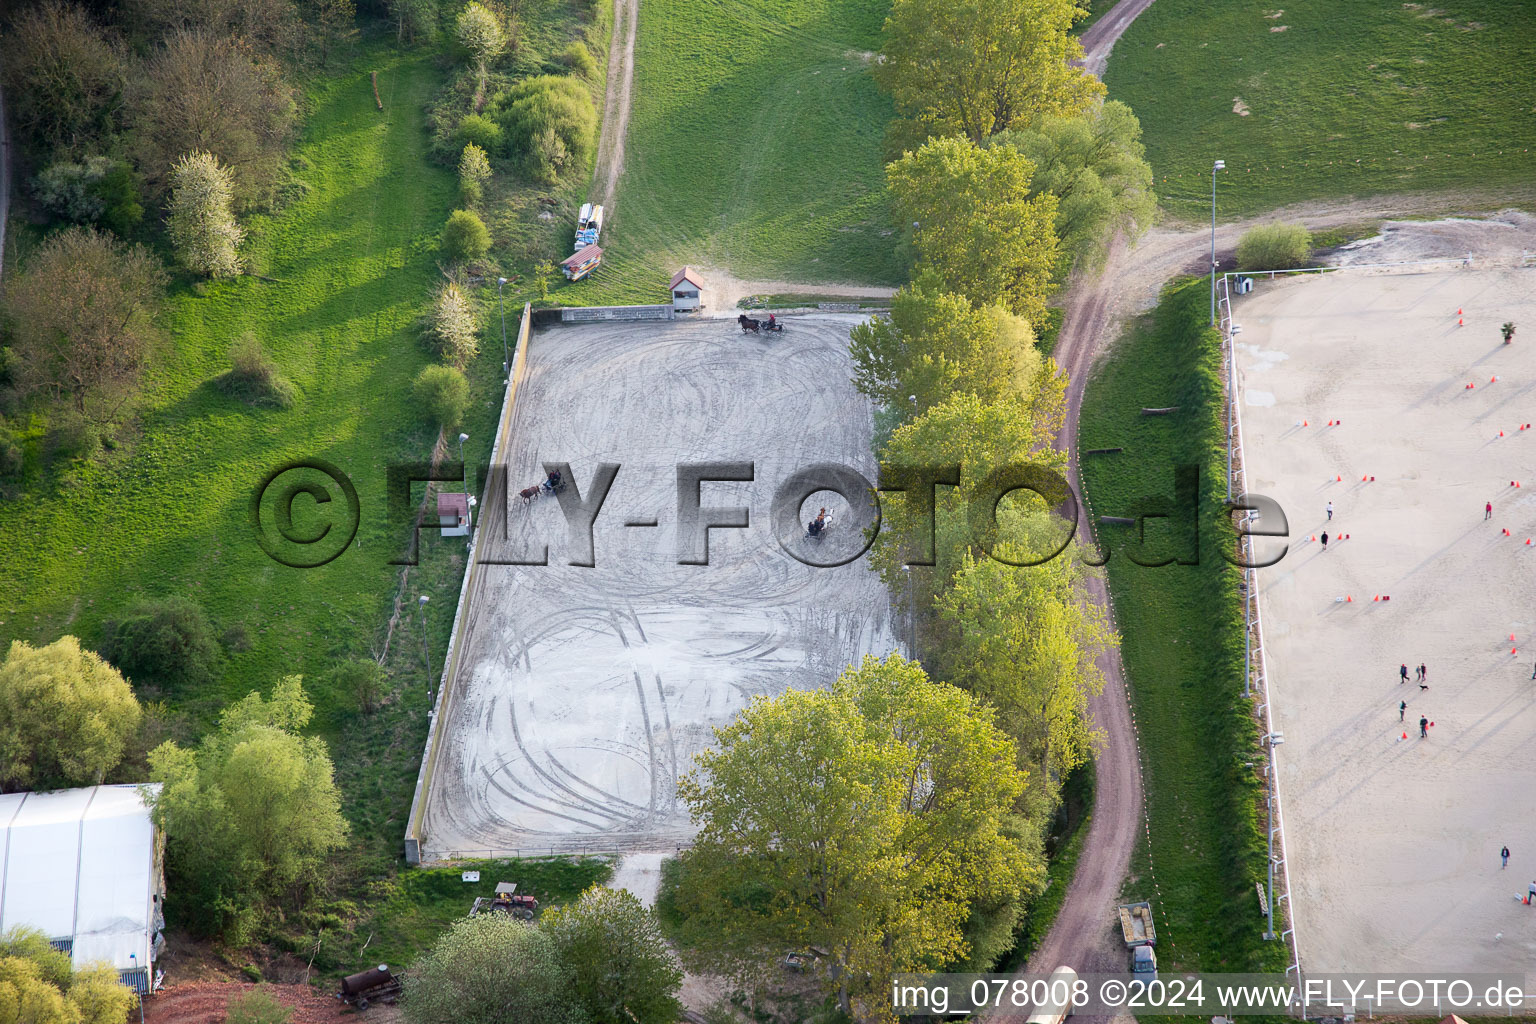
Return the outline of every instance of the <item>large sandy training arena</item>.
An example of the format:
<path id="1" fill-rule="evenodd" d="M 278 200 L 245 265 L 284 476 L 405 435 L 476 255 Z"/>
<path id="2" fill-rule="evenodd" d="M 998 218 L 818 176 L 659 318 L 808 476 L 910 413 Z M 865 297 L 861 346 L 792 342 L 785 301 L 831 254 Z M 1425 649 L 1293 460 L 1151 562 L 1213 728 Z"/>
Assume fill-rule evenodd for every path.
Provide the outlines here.
<path id="1" fill-rule="evenodd" d="M 1517 902 L 1536 875 L 1536 550 L 1524 542 L 1536 534 L 1536 431 L 1518 428 L 1536 420 L 1536 270 L 1443 268 L 1422 273 L 1355 271 L 1261 283 L 1234 304 L 1248 487 L 1279 500 L 1290 520 L 1291 553 L 1259 577 L 1271 691 L 1284 741 L 1279 752 L 1289 866 L 1303 967 L 1310 972 L 1382 970 L 1525 971 L 1536 952 L 1536 908 Z M 1498 326 L 1508 319 L 1520 325 L 1514 345 L 1502 345 Z M 1507 871 L 1499 865 L 1504 844 L 1513 851 Z M 1418 665 L 1427 665 L 1427 690 L 1417 682 Z M 1420 716 L 1434 723 L 1420 740 Z"/>
<path id="2" fill-rule="evenodd" d="M 676 798 L 676 779 L 753 696 L 827 685 L 852 661 L 896 649 L 889 598 L 864 558 L 838 568 L 811 568 L 784 553 L 769 530 L 768 509 L 774 490 L 790 473 L 817 462 L 840 463 L 874 479 L 870 404 L 849 384 L 848 332 L 856 316 L 796 317 L 783 334 L 744 336 L 733 321 L 596 325 L 550 329 L 531 338 L 527 376 L 518 392 L 507 457 L 514 495 L 506 538 L 501 538 L 497 508 L 482 520 L 479 557 L 511 559 L 549 544 L 549 566 L 483 566 L 462 642 L 466 662 L 450 700 L 425 811 L 423 846 L 427 859 L 486 850 L 610 850 L 671 852 L 691 835 L 686 809 Z M 749 506 L 750 528 L 710 530 L 708 565 L 678 565 L 676 464 L 711 461 L 753 462 L 755 481 L 702 484 L 703 506 Z M 568 462 L 584 498 L 599 462 L 621 465 L 594 527 L 594 568 L 571 567 L 565 517 L 555 499 L 520 507 L 514 491 L 541 479 L 543 462 Z M 801 520 L 832 501 L 815 498 Z M 656 526 L 626 526 L 626 521 L 654 519 Z"/>

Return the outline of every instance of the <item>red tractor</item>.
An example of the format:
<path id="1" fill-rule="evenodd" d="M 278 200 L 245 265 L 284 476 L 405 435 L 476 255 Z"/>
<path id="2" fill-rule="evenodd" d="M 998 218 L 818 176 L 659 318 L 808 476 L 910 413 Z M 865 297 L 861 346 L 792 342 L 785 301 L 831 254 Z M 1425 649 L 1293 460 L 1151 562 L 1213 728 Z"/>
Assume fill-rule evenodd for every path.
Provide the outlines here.
<path id="1" fill-rule="evenodd" d="M 494 897 L 476 897 L 469 915 L 473 917 L 481 913 L 503 913 L 516 918 L 532 921 L 539 908 L 539 902 L 530 895 L 516 895 L 516 883 L 501 882 L 497 884 Z"/>

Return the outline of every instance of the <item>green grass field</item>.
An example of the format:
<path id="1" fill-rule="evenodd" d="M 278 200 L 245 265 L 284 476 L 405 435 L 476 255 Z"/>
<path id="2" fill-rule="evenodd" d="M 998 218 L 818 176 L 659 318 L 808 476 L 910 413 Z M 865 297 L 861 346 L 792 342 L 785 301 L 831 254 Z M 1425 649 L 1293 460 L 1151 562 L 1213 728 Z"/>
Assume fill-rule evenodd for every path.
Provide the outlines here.
<path id="1" fill-rule="evenodd" d="M 1117 43 L 1105 74 L 1110 97 L 1130 103 L 1141 121 L 1158 197 L 1177 216 L 1209 215 L 1211 160 L 1224 158 L 1228 171 L 1218 179 L 1218 215 L 1232 218 L 1296 201 L 1425 190 L 1514 189 L 1528 202 L 1536 175 L 1536 128 L 1530 84 L 1536 77 L 1536 6 L 1524 0 L 1426 0 L 1422 3 L 1351 0 L 1291 5 L 1281 0 L 1241 0 L 1215 5 L 1198 0 L 1159 0 L 1145 11 Z M 1233 112 L 1239 100 L 1248 115 Z"/>
<path id="2" fill-rule="evenodd" d="M 684 263 L 719 265 L 744 278 L 897 285 L 906 273 L 896 256 L 883 179 L 882 140 L 894 110 L 867 70 L 888 5 L 877 0 L 774 0 L 768 5 L 737 0 L 648 0 L 641 4 L 625 170 L 604 238 L 605 267 L 591 280 L 557 290 L 552 297 L 564 304 L 664 301 L 670 274 Z"/>
<path id="3" fill-rule="evenodd" d="M 1112 551 L 1107 568 L 1142 751 L 1151 842 L 1138 846 L 1125 896 L 1153 900 L 1158 916 L 1160 965 L 1194 971 L 1253 971 L 1283 968 L 1282 945 L 1261 940 L 1264 924 L 1253 884 L 1265 876 L 1261 791 L 1251 763 L 1261 762 L 1251 704 L 1242 697 L 1242 630 L 1237 589 L 1240 573 L 1220 557 L 1219 511 L 1226 492 L 1219 337 L 1207 328 L 1206 281 L 1197 279 L 1169 289 L 1157 310 L 1130 327 L 1112 358 L 1087 385 L 1079 429 L 1080 449 L 1125 446 L 1122 454 L 1083 456 L 1082 477 L 1090 515 L 1137 516 L 1176 496 L 1174 466 L 1200 466 L 1198 501 L 1200 534 L 1192 540 L 1191 511 L 1162 507 L 1171 518 L 1148 520 L 1142 563 L 1198 554 L 1198 564 L 1145 567 L 1131 562 L 1132 527 L 1099 526 L 1100 541 Z M 1180 405 L 1174 416 L 1142 417 L 1140 407 Z"/>

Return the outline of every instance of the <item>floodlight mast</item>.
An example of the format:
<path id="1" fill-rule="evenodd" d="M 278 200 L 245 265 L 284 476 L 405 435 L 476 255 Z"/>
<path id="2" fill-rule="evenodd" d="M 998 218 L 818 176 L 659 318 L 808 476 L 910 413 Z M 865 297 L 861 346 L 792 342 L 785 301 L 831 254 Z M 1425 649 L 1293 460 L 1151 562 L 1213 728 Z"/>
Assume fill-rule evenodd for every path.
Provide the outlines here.
<path id="1" fill-rule="evenodd" d="M 1216 309 L 1215 284 L 1217 265 L 1215 247 L 1216 217 L 1216 172 L 1225 169 L 1224 160 L 1214 160 L 1212 171 L 1211 261 L 1211 281 L 1210 322 L 1211 326 L 1216 326 Z"/>

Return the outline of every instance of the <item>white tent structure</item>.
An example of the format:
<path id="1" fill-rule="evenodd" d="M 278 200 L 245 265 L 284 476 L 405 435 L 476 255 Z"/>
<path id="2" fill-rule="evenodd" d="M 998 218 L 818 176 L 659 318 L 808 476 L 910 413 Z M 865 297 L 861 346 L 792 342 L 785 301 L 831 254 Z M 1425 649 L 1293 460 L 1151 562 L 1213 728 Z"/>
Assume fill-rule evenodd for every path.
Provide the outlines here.
<path id="1" fill-rule="evenodd" d="M 138 785 L 103 785 L 57 792 L 0 794 L 0 931 L 23 925 L 45 932 L 56 947 L 70 954 L 75 967 L 103 960 L 118 969 L 123 982 L 143 994 L 149 990 L 152 963 L 163 942 L 163 896 L 162 845 Z"/>

